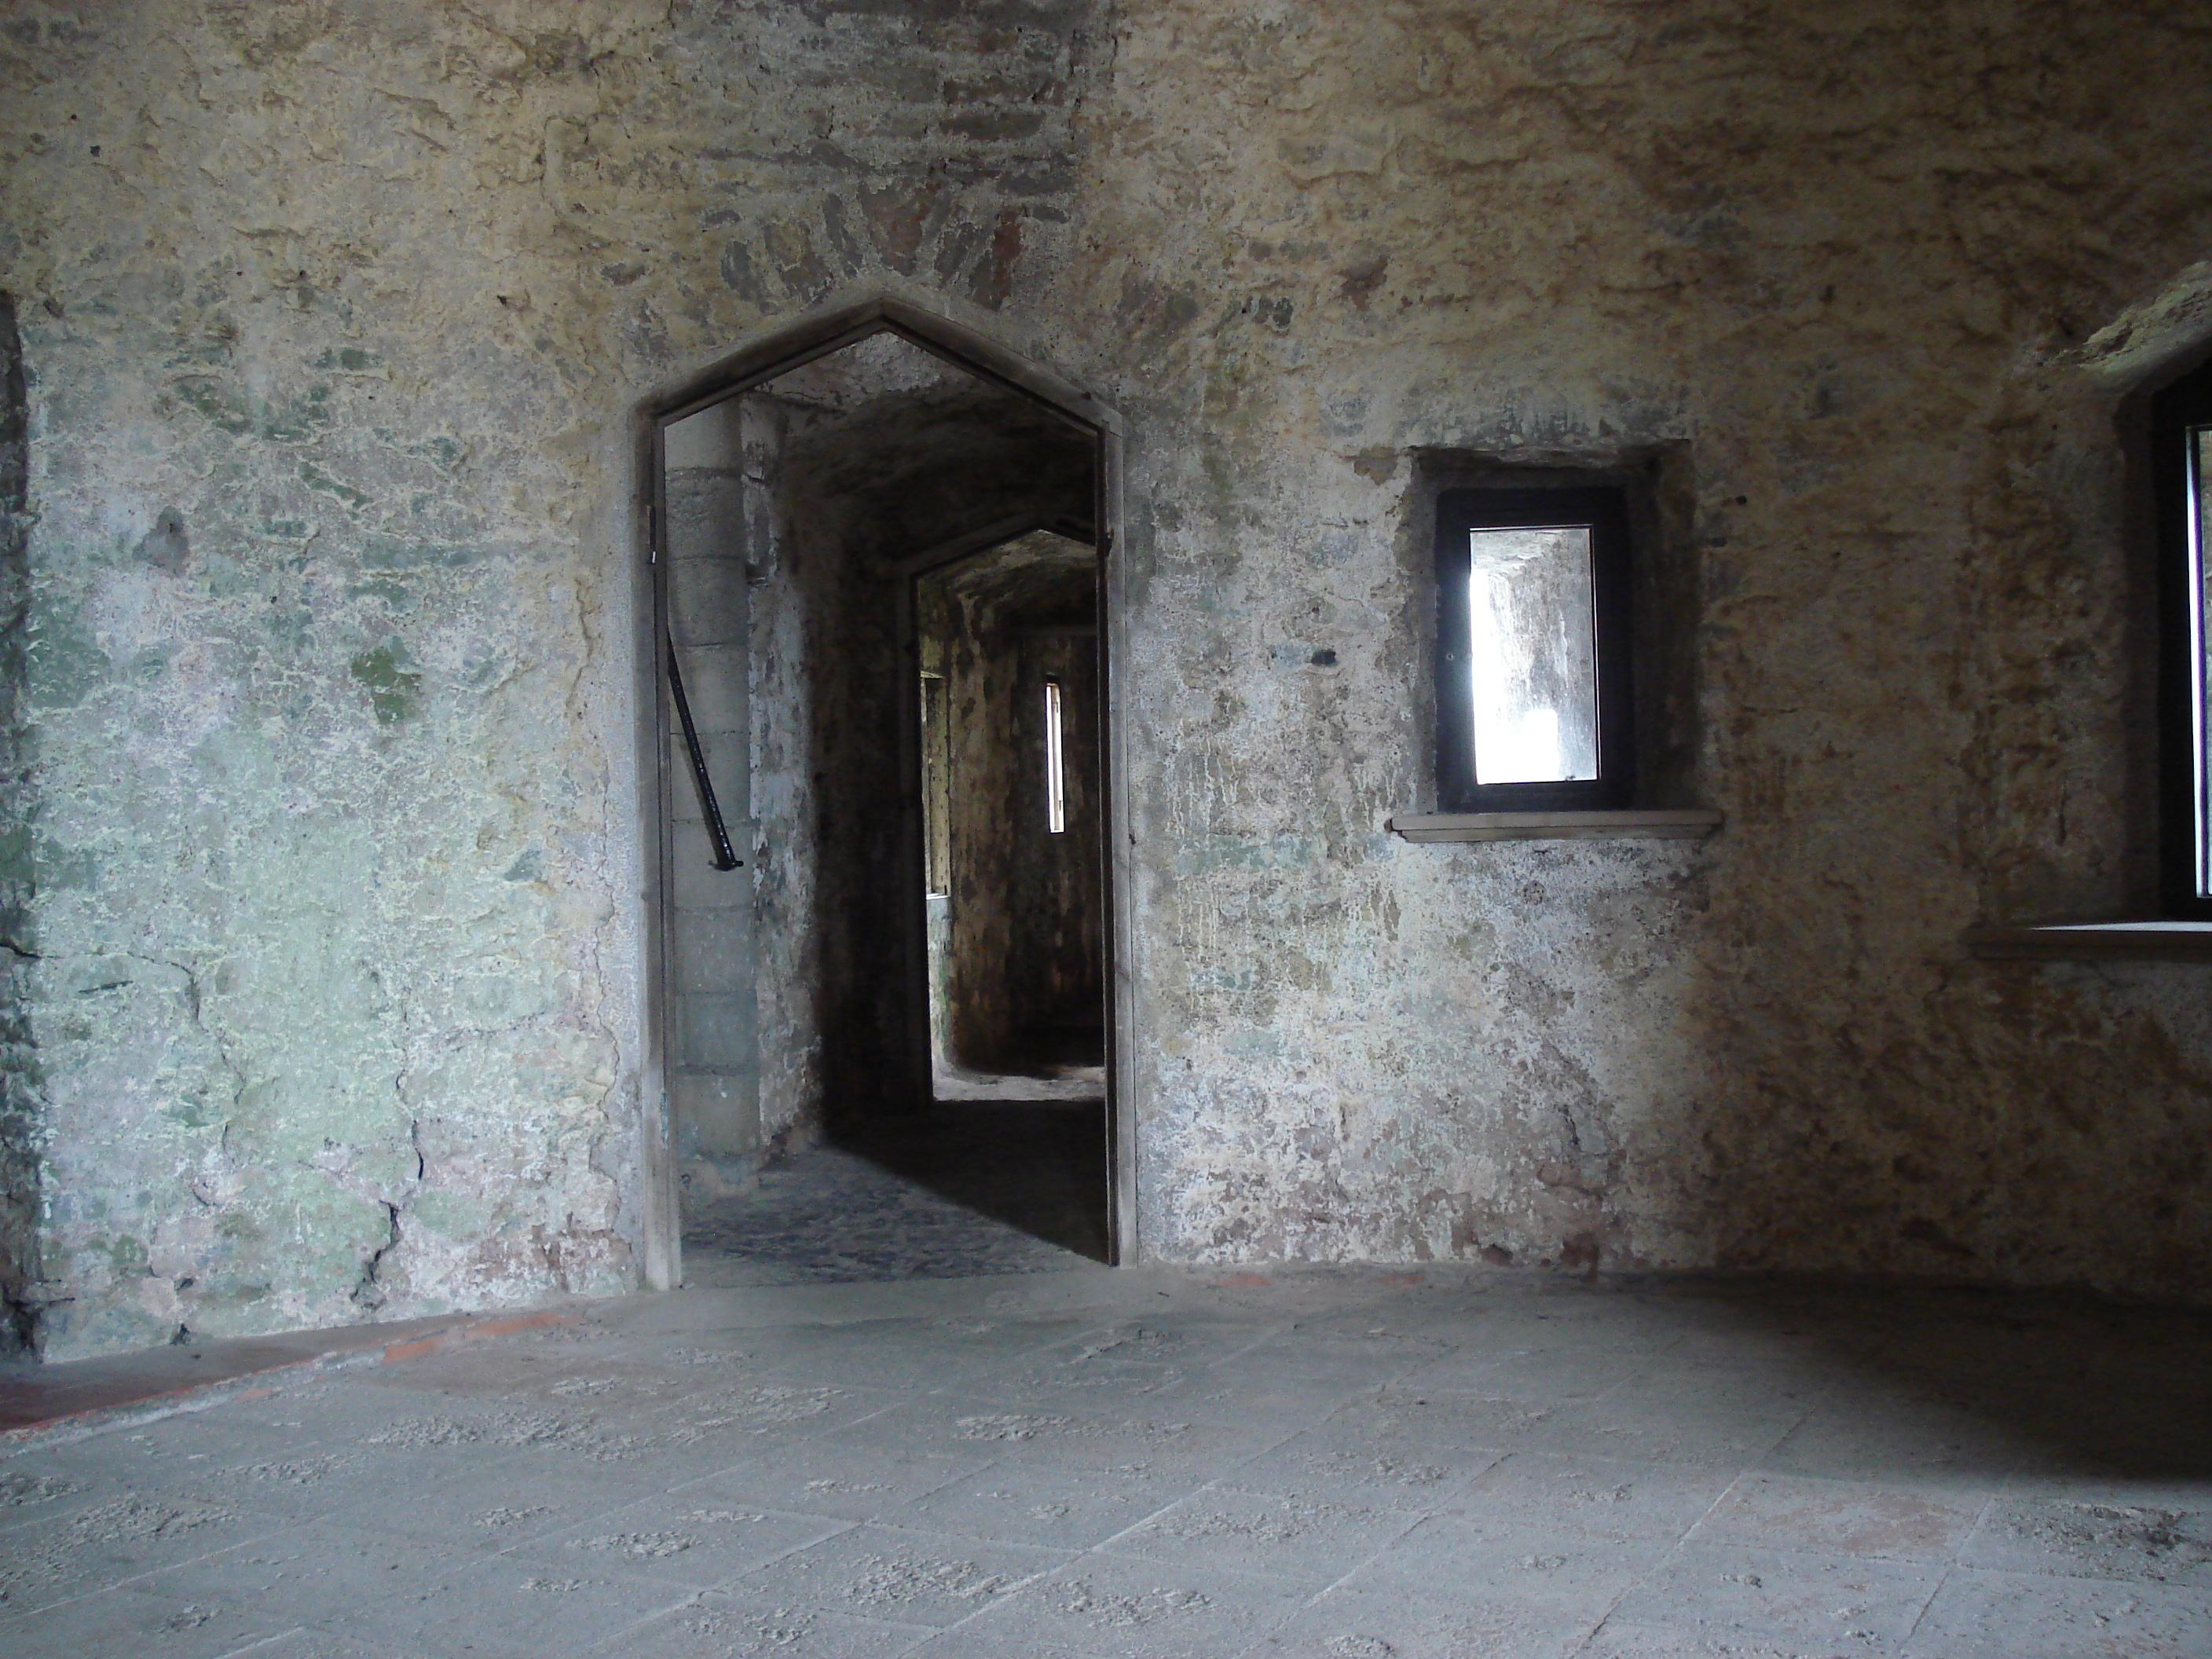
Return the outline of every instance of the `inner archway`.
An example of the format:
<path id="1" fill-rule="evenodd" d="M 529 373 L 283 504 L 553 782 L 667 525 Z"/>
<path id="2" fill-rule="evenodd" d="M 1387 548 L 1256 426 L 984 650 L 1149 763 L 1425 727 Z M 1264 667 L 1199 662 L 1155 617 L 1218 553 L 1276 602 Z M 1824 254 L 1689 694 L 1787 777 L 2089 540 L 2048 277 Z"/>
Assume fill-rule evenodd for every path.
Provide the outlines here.
<path id="1" fill-rule="evenodd" d="M 655 417 L 660 985 L 659 1028 L 672 1218 L 684 1225 L 689 1283 L 927 1276 L 1121 1258 L 1115 1200 L 1125 1140 L 1114 1117 L 1110 702 L 1107 631 L 1113 434 L 1094 404 L 951 330 L 882 309 L 730 366 Z M 930 699 L 956 655 L 963 667 L 963 883 L 933 887 L 932 861 L 929 730 L 947 731 L 948 708 Z M 947 925 L 957 908 L 962 1012 L 945 1004 Z M 969 630 L 955 641 L 943 629 L 956 612 Z"/>

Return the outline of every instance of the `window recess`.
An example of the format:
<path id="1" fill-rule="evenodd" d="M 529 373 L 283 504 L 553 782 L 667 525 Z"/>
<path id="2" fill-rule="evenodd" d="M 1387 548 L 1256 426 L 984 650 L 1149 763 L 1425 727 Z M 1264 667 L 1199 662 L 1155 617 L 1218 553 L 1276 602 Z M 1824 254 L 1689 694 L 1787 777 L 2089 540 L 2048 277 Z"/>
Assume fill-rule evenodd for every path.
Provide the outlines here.
<path id="1" fill-rule="evenodd" d="M 2160 777 L 2160 858 L 2164 908 L 2169 917 L 2212 921 L 2212 756 L 2208 756 L 2208 691 L 2211 691 L 2212 596 L 2207 590 L 2207 539 L 2212 520 L 2212 363 L 2208 363 L 2160 392 L 2152 402 L 2152 471 L 2160 534 L 2161 640 Z"/>
<path id="2" fill-rule="evenodd" d="M 2150 401 L 2149 466 L 2155 524 L 2159 620 L 2158 793 L 2159 917 L 1986 926 L 1969 930 L 1963 939 L 1969 956 L 1985 960 L 2212 962 L 2212 586 L 2207 586 L 2212 541 L 2212 362 L 2206 363 L 2154 395 Z"/>

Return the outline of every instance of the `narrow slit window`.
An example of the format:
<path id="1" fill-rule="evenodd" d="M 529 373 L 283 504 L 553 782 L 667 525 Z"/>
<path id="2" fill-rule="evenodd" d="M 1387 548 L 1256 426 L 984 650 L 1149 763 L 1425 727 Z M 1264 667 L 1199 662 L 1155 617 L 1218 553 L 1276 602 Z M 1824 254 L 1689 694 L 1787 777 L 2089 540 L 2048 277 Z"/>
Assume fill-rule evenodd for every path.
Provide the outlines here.
<path id="1" fill-rule="evenodd" d="M 1066 805 L 1062 697 L 1062 688 L 1057 680 L 1048 678 L 1044 684 L 1045 781 L 1048 833 L 1060 834 L 1066 830 Z"/>

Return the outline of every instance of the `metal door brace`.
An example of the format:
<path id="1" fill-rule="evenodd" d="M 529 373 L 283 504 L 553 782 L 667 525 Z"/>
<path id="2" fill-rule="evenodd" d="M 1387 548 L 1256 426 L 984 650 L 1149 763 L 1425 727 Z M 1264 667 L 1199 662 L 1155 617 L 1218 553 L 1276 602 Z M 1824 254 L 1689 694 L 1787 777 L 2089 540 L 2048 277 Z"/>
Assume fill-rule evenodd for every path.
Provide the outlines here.
<path id="1" fill-rule="evenodd" d="M 666 642 L 669 678 L 674 702 L 690 760 L 693 775 L 714 851 L 713 868 L 725 872 L 742 867 L 742 861 L 736 855 L 716 799 L 681 676 L 672 637 Z"/>

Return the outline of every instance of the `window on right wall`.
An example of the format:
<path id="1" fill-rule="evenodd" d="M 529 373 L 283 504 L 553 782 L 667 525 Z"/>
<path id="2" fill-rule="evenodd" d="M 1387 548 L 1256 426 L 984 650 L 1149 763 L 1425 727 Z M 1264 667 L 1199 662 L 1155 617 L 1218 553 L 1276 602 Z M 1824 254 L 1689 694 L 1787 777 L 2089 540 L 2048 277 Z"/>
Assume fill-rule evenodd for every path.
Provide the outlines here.
<path id="1" fill-rule="evenodd" d="M 2152 404 L 2153 468 L 2160 532 L 2161 641 L 2160 771 L 2162 885 L 2166 912 L 2178 919 L 2212 920 L 2212 768 L 2207 734 L 2212 732 L 2212 591 L 2208 591 L 2208 534 L 2212 534 L 2212 363 L 2208 363 L 2158 393 Z"/>
<path id="2" fill-rule="evenodd" d="M 1631 520 L 1624 490 L 1608 486 L 1449 489 L 1437 498 L 1437 770 L 1440 810 L 1462 813 L 1611 810 L 1632 804 L 1636 748 L 1632 723 Z"/>

